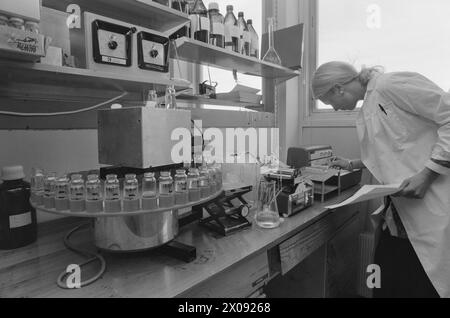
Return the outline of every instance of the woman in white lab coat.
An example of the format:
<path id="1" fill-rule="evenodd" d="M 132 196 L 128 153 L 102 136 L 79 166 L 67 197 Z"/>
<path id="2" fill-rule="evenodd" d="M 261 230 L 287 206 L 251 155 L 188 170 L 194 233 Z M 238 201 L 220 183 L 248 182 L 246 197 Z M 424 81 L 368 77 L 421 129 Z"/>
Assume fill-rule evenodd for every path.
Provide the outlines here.
<path id="1" fill-rule="evenodd" d="M 350 160 L 338 158 L 334 165 L 351 170 L 366 167 L 381 184 L 401 184 L 399 192 L 388 200 L 391 204 L 385 215 L 385 229 L 382 234 L 376 250 L 375 261 L 381 268 L 381 289 L 375 290 L 375 297 L 450 297 L 450 95 L 424 76 L 411 72 L 384 73 L 377 68 L 363 69 L 360 73 L 352 65 L 342 62 L 331 62 L 320 66 L 314 74 L 312 81 L 313 96 L 337 110 L 354 110 L 359 100 L 364 100 L 363 105 L 357 117 L 356 125 L 361 151 L 361 160 Z"/>

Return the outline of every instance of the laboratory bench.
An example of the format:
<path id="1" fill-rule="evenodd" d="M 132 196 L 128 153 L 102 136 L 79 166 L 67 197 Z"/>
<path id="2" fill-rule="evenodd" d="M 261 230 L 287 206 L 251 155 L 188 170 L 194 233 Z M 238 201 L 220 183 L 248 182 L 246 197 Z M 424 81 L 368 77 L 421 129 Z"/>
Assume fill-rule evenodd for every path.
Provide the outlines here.
<path id="1" fill-rule="evenodd" d="M 80 289 L 68 290 L 59 288 L 56 283 L 58 276 L 71 264 L 81 263 L 87 260 L 65 248 L 63 240 L 68 231 L 86 221 L 78 218 L 64 218 L 39 225 L 38 241 L 30 246 L 11 251 L 0 251 L 0 297 L 134 297 L 169 298 L 173 297 L 194 298 L 216 297 L 221 298 L 262 297 L 338 297 L 351 295 L 356 287 L 358 268 L 358 238 L 361 231 L 361 205 L 356 204 L 336 210 L 326 210 L 325 206 L 343 201 L 359 189 L 355 186 L 324 203 L 316 202 L 313 206 L 287 219 L 276 229 L 261 229 L 253 221 L 251 228 L 223 237 L 193 223 L 180 228 L 176 241 L 197 247 L 197 258 L 189 264 L 166 255 L 159 249 L 144 252 L 123 254 L 102 253 L 106 260 L 106 271 L 99 281 Z M 72 242 L 75 246 L 95 251 L 91 232 L 88 227 L 72 236 Z M 97 263 L 82 269 L 89 275 L 95 272 Z"/>

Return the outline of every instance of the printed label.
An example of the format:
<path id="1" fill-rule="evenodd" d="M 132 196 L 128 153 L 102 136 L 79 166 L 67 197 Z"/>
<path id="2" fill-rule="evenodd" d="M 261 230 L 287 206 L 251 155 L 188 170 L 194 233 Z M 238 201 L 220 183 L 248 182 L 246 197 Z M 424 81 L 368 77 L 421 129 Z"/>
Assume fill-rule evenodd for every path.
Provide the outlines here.
<path id="1" fill-rule="evenodd" d="M 25 213 L 17 215 L 13 215 L 9 217 L 10 229 L 13 229 L 23 227 L 28 225 L 32 223 L 32 217 L 31 212 L 26 212 L 28 213 Z"/>
<path id="2" fill-rule="evenodd" d="M 225 34 L 225 28 L 223 24 L 221 23 L 213 23 L 212 26 L 212 30 L 211 32 L 212 34 L 223 35 Z"/>
<path id="3" fill-rule="evenodd" d="M 200 17 L 200 30 L 208 30 L 206 31 L 210 32 L 210 22 L 209 18 L 204 17 Z"/>
<path id="4" fill-rule="evenodd" d="M 102 60 L 103 62 L 114 63 L 124 65 L 126 65 L 126 60 L 122 59 L 115 58 L 107 56 L 102 56 Z"/>

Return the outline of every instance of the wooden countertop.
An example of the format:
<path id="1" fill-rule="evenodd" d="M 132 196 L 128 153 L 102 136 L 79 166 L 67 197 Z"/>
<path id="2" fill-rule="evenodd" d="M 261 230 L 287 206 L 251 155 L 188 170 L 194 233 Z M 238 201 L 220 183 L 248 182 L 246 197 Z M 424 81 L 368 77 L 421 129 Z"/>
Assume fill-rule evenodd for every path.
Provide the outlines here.
<path id="1" fill-rule="evenodd" d="M 324 206 L 340 202 L 351 196 L 359 187 L 345 191 L 324 204 L 316 202 L 314 206 L 284 221 L 279 228 L 270 230 L 259 228 L 254 222 L 251 228 L 224 238 L 208 231 L 194 223 L 182 228 L 176 240 L 185 244 L 197 246 L 197 259 L 191 263 L 186 263 L 161 254 L 158 250 L 132 254 L 103 254 L 107 263 L 106 271 L 102 278 L 91 285 L 78 290 L 62 290 L 56 284 L 57 277 L 70 264 L 82 263 L 85 259 L 64 248 L 63 239 L 68 231 L 86 220 L 72 218 L 59 220 L 45 224 L 39 225 L 39 238 L 37 242 L 29 246 L 12 251 L 0 251 L 0 298 L 9 297 L 143 297 L 160 298 L 175 297 L 193 288 L 197 285 L 256 254 L 274 247 L 334 211 L 325 210 Z M 75 234 L 71 241 L 79 247 L 94 250 L 92 233 L 88 228 Z M 88 265 L 87 269 L 92 273 L 97 265 Z"/>

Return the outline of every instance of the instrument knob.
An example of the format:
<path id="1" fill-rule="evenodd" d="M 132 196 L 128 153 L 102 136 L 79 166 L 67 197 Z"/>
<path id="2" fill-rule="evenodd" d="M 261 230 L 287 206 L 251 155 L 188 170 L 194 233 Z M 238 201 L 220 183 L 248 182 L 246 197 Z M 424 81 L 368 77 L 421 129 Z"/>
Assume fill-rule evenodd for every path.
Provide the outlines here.
<path id="1" fill-rule="evenodd" d="M 154 49 L 153 48 L 150 52 L 150 56 L 153 58 L 156 58 L 159 54 L 158 50 Z"/>
<path id="2" fill-rule="evenodd" d="M 111 50 L 115 50 L 118 46 L 118 43 L 116 41 L 112 40 L 108 42 L 108 46 Z"/>

